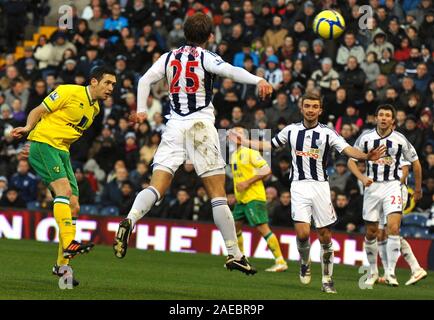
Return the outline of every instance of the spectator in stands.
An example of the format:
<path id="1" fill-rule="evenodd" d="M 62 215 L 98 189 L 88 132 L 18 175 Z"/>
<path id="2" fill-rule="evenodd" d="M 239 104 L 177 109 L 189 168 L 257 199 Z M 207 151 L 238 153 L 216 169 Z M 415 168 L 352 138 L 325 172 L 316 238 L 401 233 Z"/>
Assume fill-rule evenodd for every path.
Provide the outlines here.
<path id="1" fill-rule="evenodd" d="M 394 48 L 392 44 L 390 42 L 386 41 L 386 34 L 379 27 L 374 33 L 373 37 L 373 41 L 368 47 L 366 51 L 366 53 L 373 52 L 375 53 L 377 57 L 378 57 L 382 55 L 382 51 L 387 48 L 394 52 Z"/>
<path id="2" fill-rule="evenodd" d="M 369 52 L 366 56 L 366 60 L 362 62 L 360 66 L 366 75 L 366 83 L 369 84 L 374 82 L 380 73 L 380 69 L 376 61 L 377 61 L 377 57 L 375 53 L 373 52 Z"/>
<path id="3" fill-rule="evenodd" d="M 143 182 L 150 180 L 150 176 L 149 167 L 146 162 L 142 161 L 138 161 L 136 165 L 136 168 L 130 172 L 129 176 L 129 180 L 133 185 L 136 191 L 142 190 L 141 189 L 141 185 L 142 187 Z"/>
<path id="4" fill-rule="evenodd" d="M 295 110 L 290 108 L 286 94 L 283 92 L 279 92 L 277 95 L 276 100 L 273 104 L 272 108 L 266 110 L 266 116 L 268 120 L 268 126 L 272 128 L 276 127 L 278 122 L 281 118 L 288 120 L 290 119 Z"/>
<path id="5" fill-rule="evenodd" d="M 426 63 L 419 63 L 416 68 L 416 73 L 414 77 L 415 89 L 420 92 L 424 93 L 427 91 L 429 83 L 431 82 L 432 78 L 432 77 L 428 72 L 428 67 Z"/>
<path id="6" fill-rule="evenodd" d="M 115 178 L 105 186 L 101 198 L 101 204 L 104 206 L 112 206 L 121 207 L 123 199 L 122 194 L 121 188 L 123 183 L 128 180 L 128 172 L 126 168 L 119 167 L 115 173 Z"/>
<path id="7" fill-rule="evenodd" d="M 414 147 L 418 153 L 420 155 L 422 151 L 422 147 L 424 142 L 424 138 L 423 133 L 421 129 L 417 128 L 417 119 L 415 115 L 411 114 L 406 117 L 405 125 L 401 132 Z"/>
<path id="8" fill-rule="evenodd" d="M 26 202 L 35 201 L 36 199 L 37 188 L 38 180 L 36 176 L 30 172 L 30 168 L 29 164 L 27 160 L 19 160 L 17 168 L 17 172 L 12 177 L 10 181 L 10 186 L 17 189 L 20 193 L 20 197 Z"/>
<path id="9" fill-rule="evenodd" d="M 178 170 L 175 174 L 172 183 L 171 188 L 171 192 L 174 196 L 178 191 L 183 188 L 189 192 L 192 197 L 200 182 L 199 178 L 196 173 L 193 165 L 190 161 L 186 161 Z"/>
<path id="10" fill-rule="evenodd" d="M 274 211 L 274 210 L 279 204 L 279 194 L 277 189 L 273 186 L 270 186 L 266 188 L 266 203 L 267 211 L 269 214 L 270 216 Z M 272 219 L 271 215 L 270 218 Z"/>
<path id="11" fill-rule="evenodd" d="M 381 58 L 379 60 L 379 65 L 380 73 L 388 76 L 388 75 L 392 73 L 397 63 L 392 57 L 392 53 L 390 49 L 387 48 L 383 50 Z"/>
<path id="12" fill-rule="evenodd" d="M 206 221 L 213 221 L 213 218 L 211 204 L 210 200 L 208 197 L 206 190 L 203 185 L 199 185 L 196 190 L 195 197 L 194 195 L 193 202 L 193 220 Z"/>
<path id="13" fill-rule="evenodd" d="M 357 61 L 357 58 L 353 56 L 350 56 L 347 61 L 347 64 L 345 69 L 341 74 L 340 78 L 342 85 L 347 91 L 347 96 L 351 97 L 355 101 L 359 101 L 363 100 L 363 89 L 365 84 L 366 76 L 364 72 L 360 68 Z"/>
<path id="14" fill-rule="evenodd" d="M 111 8 L 111 17 L 105 19 L 104 24 L 104 29 L 111 43 L 116 43 L 120 38 L 119 34 L 123 28 L 128 27 L 128 19 L 122 16 L 121 15 L 121 8 L 120 4 L 116 3 L 114 3 Z"/>
<path id="15" fill-rule="evenodd" d="M 291 218 L 290 219 L 291 207 L 291 195 L 289 191 L 283 191 L 280 196 L 280 201 L 279 205 L 275 208 L 271 215 L 272 216 L 271 225 L 274 226 L 279 226 L 286 227 L 293 226 L 293 222 Z"/>
<path id="16" fill-rule="evenodd" d="M 39 79 L 34 82 L 34 86 L 30 89 L 30 91 L 27 104 L 25 108 L 25 112 L 28 116 L 31 110 L 40 105 L 45 97 L 47 96 L 46 85 L 45 81 L 41 79 Z"/>
<path id="17" fill-rule="evenodd" d="M 8 188 L 8 181 L 6 177 L 4 176 L 0 176 L 0 200 L 2 197 L 5 193 L 5 192 Z"/>
<path id="18" fill-rule="evenodd" d="M 157 132 L 152 132 L 150 140 L 149 145 L 144 145 L 140 150 L 140 160 L 144 161 L 148 164 L 150 164 L 152 159 L 153 159 L 155 153 L 161 140 L 161 136 L 162 135 Z"/>
<path id="19" fill-rule="evenodd" d="M 184 188 L 177 191 L 176 195 L 176 199 L 169 207 L 167 211 L 166 217 L 170 219 L 178 219 L 191 220 L 193 213 L 193 202 L 190 195 L 187 190 Z"/>
<path id="20" fill-rule="evenodd" d="M 356 213 L 349 210 L 348 205 L 349 201 L 347 196 L 344 192 L 339 192 L 336 197 L 336 202 L 335 211 L 338 218 L 338 222 L 334 225 L 334 229 L 337 230 L 344 231 L 350 233 L 354 232 L 358 228 L 356 216 Z"/>
<path id="21" fill-rule="evenodd" d="M 242 45 L 242 51 L 235 54 L 233 62 L 233 65 L 239 67 L 243 67 L 244 65 L 244 61 L 246 57 L 250 57 L 253 61 L 253 65 L 257 67 L 259 66 L 259 56 L 255 53 L 251 51 L 251 43 L 246 41 L 244 41 Z M 276 66 L 278 61 L 277 59 Z"/>
<path id="22" fill-rule="evenodd" d="M 321 64 L 321 69 L 319 70 L 314 71 L 311 76 L 311 79 L 314 80 L 316 85 L 320 87 L 323 91 L 327 91 L 331 89 L 332 82 L 333 80 L 337 80 L 339 79 L 339 75 L 333 68 L 333 64 L 331 59 L 327 57 L 325 58 L 324 58 Z M 323 92 L 324 95 L 327 92 Z"/>
<path id="23" fill-rule="evenodd" d="M 95 193 L 92 188 L 89 182 L 84 174 L 83 168 L 79 167 L 77 167 L 74 171 L 75 177 L 77 181 L 79 192 L 80 190 L 80 196 L 79 194 L 81 204 L 94 204 L 95 200 Z"/>
<path id="24" fill-rule="evenodd" d="M 5 93 L 5 102 L 10 106 L 12 106 L 13 102 L 16 98 L 20 100 L 22 105 L 26 106 L 28 102 L 29 95 L 29 91 L 25 86 L 24 82 L 20 79 L 19 78 L 12 81 L 11 81 L 10 85 L 10 89 L 6 90 Z"/>
<path id="25" fill-rule="evenodd" d="M 135 168 L 136 164 L 139 160 L 139 155 L 138 146 L 136 142 L 136 137 L 135 133 L 131 132 L 130 132 L 125 135 L 125 143 L 124 156 L 127 169 L 131 171 Z"/>
<path id="26" fill-rule="evenodd" d="M 336 172 L 330 175 L 329 178 L 330 188 L 335 188 L 339 189 L 340 192 L 344 192 L 345 187 L 350 176 L 350 172 L 347 169 L 347 163 L 346 159 L 342 156 L 335 161 L 335 166 Z"/>
<path id="27" fill-rule="evenodd" d="M 97 5 L 94 5 L 92 9 L 92 17 L 88 19 L 87 18 L 88 24 L 88 26 L 91 31 L 95 33 L 98 33 L 102 31 L 104 27 L 104 19 L 102 15 L 102 11 L 101 6 Z"/>
<path id="28" fill-rule="evenodd" d="M 342 70 L 347 65 L 348 59 L 351 56 L 356 58 L 358 63 L 361 64 L 365 59 L 365 53 L 363 47 L 357 44 L 356 37 L 352 31 L 347 31 L 344 37 L 344 42 L 339 48 L 337 54 L 336 61 L 338 66 Z"/>
<path id="29" fill-rule="evenodd" d="M 22 199 L 20 190 L 14 187 L 10 187 L 3 195 L 3 196 L 0 201 L 0 206 L 4 207 L 15 208 L 19 209 L 22 208 L 26 208 L 26 200 Z"/>
<path id="30" fill-rule="evenodd" d="M 37 187 L 37 192 L 36 201 L 39 208 L 44 209 L 52 209 L 53 205 L 53 197 L 50 190 L 48 188 L 46 184 L 45 184 L 41 181 L 39 181 Z M 80 191 L 80 201 L 81 199 L 81 189 Z"/>
<path id="31" fill-rule="evenodd" d="M 120 215 L 124 215 L 124 216 L 128 214 L 134 202 L 135 198 L 135 193 L 133 185 L 130 181 L 126 180 L 127 181 L 122 182 L 120 190 L 121 190 L 122 199 L 119 207 L 119 211 Z"/>
<path id="32" fill-rule="evenodd" d="M 353 128 L 358 132 L 363 125 L 363 121 L 358 115 L 358 111 L 357 107 L 353 104 L 349 104 L 346 109 L 345 114 L 337 119 L 336 125 L 335 128 L 338 133 L 341 133 L 342 126 L 345 124 L 348 124 L 355 127 Z"/>
<path id="33" fill-rule="evenodd" d="M 266 31 L 263 39 L 265 47 L 272 46 L 275 52 L 277 52 L 278 48 L 282 46 L 285 38 L 288 33 L 288 30 L 283 28 L 282 25 L 282 17 L 275 15 L 272 20 L 272 27 L 270 28 Z"/>
<path id="34" fill-rule="evenodd" d="M 170 31 L 169 34 L 167 41 L 167 45 L 169 49 L 177 48 L 181 46 L 183 44 L 184 40 L 184 32 L 182 27 L 183 23 L 182 19 L 178 18 L 173 21 L 173 30 Z"/>
<path id="35" fill-rule="evenodd" d="M 282 80 L 282 70 L 279 69 L 278 66 L 279 61 L 276 55 L 273 55 L 269 56 L 266 62 L 267 70 L 266 68 L 265 78 L 274 88 L 278 87 Z"/>
<path id="36" fill-rule="evenodd" d="M 434 177 L 431 176 L 426 179 L 425 183 L 425 187 L 423 191 L 423 195 L 421 200 L 417 203 L 417 208 L 421 209 L 422 210 L 429 210 L 433 206 L 434 200 Z"/>

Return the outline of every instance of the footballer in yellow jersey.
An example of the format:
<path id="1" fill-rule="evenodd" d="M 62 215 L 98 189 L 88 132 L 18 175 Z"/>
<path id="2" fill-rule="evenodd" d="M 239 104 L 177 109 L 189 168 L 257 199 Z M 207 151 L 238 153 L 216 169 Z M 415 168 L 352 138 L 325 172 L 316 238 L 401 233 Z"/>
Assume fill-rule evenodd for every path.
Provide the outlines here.
<path id="1" fill-rule="evenodd" d="M 90 127 L 94 119 L 100 110 L 98 100 L 105 100 L 112 94 L 116 81 L 115 71 L 105 66 L 100 66 L 91 70 L 89 86 L 71 85 L 60 85 L 43 100 L 42 104 L 32 110 L 29 114 L 25 126 L 14 128 L 11 133 L 14 138 L 20 138 L 28 134 L 31 148 L 25 149 L 24 154 L 28 154 L 29 161 L 36 172 L 48 186 L 55 196 L 53 203 L 53 213 L 59 228 L 59 248 L 57 261 L 52 271 L 56 275 L 61 276 L 66 272 L 73 273 L 69 266 L 69 260 L 76 255 L 89 252 L 94 245 L 90 243 L 80 243 L 74 240 L 75 236 L 75 223 L 79 210 L 78 189 L 77 184 L 70 160 L 69 149 L 71 144 L 82 136 L 83 132 Z M 73 278 L 73 284 L 78 286 L 78 281 Z"/>
<path id="2" fill-rule="evenodd" d="M 242 226 L 246 219 L 250 226 L 256 227 L 267 242 L 268 247 L 275 257 L 275 264 L 266 270 L 269 272 L 281 272 L 287 270 L 287 264 L 282 255 L 279 243 L 277 238 L 271 230 L 268 224 L 268 214 L 266 206 L 266 194 L 263 182 L 264 179 L 272 173 L 267 163 L 258 151 L 250 149 L 241 145 L 240 141 L 235 141 L 237 144 L 237 148 L 231 156 L 231 167 L 233 176 L 235 195 L 237 201 L 233 213 L 237 234 L 238 243 L 240 250 L 243 250 Z M 233 130 L 238 133 L 245 135 L 245 129 L 236 126 Z"/>

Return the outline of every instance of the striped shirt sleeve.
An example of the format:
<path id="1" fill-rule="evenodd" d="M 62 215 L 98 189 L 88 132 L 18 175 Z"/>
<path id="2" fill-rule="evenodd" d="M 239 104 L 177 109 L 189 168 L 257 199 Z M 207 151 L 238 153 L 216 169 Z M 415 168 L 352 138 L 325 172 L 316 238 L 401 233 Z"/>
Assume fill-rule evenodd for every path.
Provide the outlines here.
<path id="1" fill-rule="evenodd" d="M 288 126 L 283 129 L 273 138 L 271 142 L 273 147 L 275 148 L 279 148 L 284 146 L 288 142 L 291 129 L 291 128 L 292 127 Z"/>
<path id="2" fill-rule="evenodd" d="M 341 136 L 335 131 L 329 128 L 330 132 L 329 136 L 330 146 L 333 147 L 340 153 L 346 148 L 350 146 L 345 140 L 342 136 Z"/>

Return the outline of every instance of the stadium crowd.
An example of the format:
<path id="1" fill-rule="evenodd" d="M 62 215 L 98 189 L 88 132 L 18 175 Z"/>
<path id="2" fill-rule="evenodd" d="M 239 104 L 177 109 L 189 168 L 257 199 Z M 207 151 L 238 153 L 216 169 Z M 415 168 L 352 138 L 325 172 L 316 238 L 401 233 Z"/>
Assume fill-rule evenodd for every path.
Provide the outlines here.
<path id="1" fill-rule="evenodd" d="M 267 79 L 275 89 L 272 99 L 260 102 L 253 86 L 234 83 L 231 79 L 215 78 L 213 103 L 216 110 L 216 128 L 227 129 L 240 124 L 250 129 L 258 129 L 261 136 L 267 128 L 276 133 L 288 124 L 302 120 L 299 110 L 300 95 L 310 90 L 319 90 L 324 98 L 324 111 L 321 121 L 333 127 L 352 145 L 363 130 L 374 128 L 374 110 L 379 103 L 390 103 L 398 109 L 396 127 L 415 146 L 423 166 L 423 199 L 408 210 L 431 212 L 434 198 L 434 62 L 434 12 L 432 0 L 310 1 L 279 0 L 271 1 L 235 1 L 93 0 L 82 10 L 74 9 L 73 29 L 60 28 L 49 38 L 41 34 L 36 47 L 25 47 L 24 57 L 16 61 L 13 54 L 15 45 L 23 39 L 23 30 L 0 34 L 5 63 L 0 69 L 0 207 L 51 209 L 52 195 L 33 173 L 27 161 L 20 153 L 25 141 L 15 141 L 8 134 L 13 127 L 24 124 L 28 113 L 42 102 L 43 98 L 60 84 L 84 84 L 92 67 L 103 64 L 115 66 L 118 82 L 113 97 L 100 104 L 101 110 L 93 125 L 71 149 L 71 157 L 79 187 L 82 213 L 112 214 L 127 215 L 136 193 L 149 184 L 152 159 L 165 128 L 166 116 L 169 112 L 168 89 L 163 79 L 154 85 L 148 101 L 148 119 L 140 125 L 128 122 L 128 114 L 136 109 L 137 81 L 161 54 L 184 43 L 182 25 L 185 18 L 199 11 L 211 16 L 215 23 L 215 33 L 208 49 L 219 54 L 224 60 Z M 185 163 L 176 173 L 170 192 L 148 216 L 175 219 L 212 220 L 211 206 L 204 188 L 190 163 Z M 361 226 L 363 187 L 347 169 L 346 159 L 337 154 L 331 154 L 328 170 L 333 199 L 339 220 L 336 229 L 348 232 L 358 231 Z M 290 211 L 291 196 L 289 192 L 290 153 L 286 149 L 272 152 L 272 176 L 266 181 L 267 201 L 271 225 L 291 226 Z M 316 13 L 329 7 L 341 11 L 346 23 L 346 33 L 337 40 L 324 40 L 316 37 L 311 27 Z M 35 10 L 30 1 L 4 1 L 0 2 L 0 24 L 26 26 L 15 19 L 32 10 L 36 23 L 41 24 L 46 12 Z M 364 4 L 370 5 L 374 12 L 371 29 L 360 28 L 359 23 L 364 18 L 358 7 Z M 230 171 L 228 166 L 227 192 L 230 206 L 235 203 Z M 410 174 L 409 187 L 413 182 Z"/>

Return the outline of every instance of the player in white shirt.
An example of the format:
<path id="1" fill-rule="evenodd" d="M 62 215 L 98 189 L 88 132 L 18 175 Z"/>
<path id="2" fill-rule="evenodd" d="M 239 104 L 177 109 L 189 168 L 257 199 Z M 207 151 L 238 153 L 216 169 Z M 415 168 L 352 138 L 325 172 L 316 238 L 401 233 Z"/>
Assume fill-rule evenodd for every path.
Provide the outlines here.
<path id="1" fill-rule="evenodd" d="M 416 152 L 414 148 L 403 135 L 393 130 L 396 112 L 395 108 L 390 105 L 380 105 L 376 111 L 376 128 L 363 133 L 357 140 L 354 146 L 360 150 L 366 150 L 372 147 L 383 146 L 387 147 L 386 156 L 376 161 L 367 161 L 367 176 L 363 175 L 358 169 L 354 159 L 348 159 L 348 167 L 357 178 L 362 181 L 365 187 L 363 206 L 363 218 L 366 224 L 365 249 L 370 267 L 370 274 L 366 284 L 372 285 L 379 279 L 377 263 L 378 247 L 377 236 L 380 222 L 385 220 L 387 237 L 386 251 L 387 259 L 387 267 L 385 271 L 385 283 L 394 287 L 399 285 L 395 275 L 395 267 L 401 251 L 400 225 L 403 208 L 403 196 L 401 188 L 401 178 L 398 173 L 403 161 L 412 163 L 415 180 L 415 189 L 414 198 L 417 202 L 422 196 L 422 169 Z"/>
<path id="2" fill-rule="evenodd" d="M 384 152 L 385 148 L 380 146 L 367 152 L 363 152 L 351 146 L 338 134 L 332 129 L 318 122 L 319 117 L 323 111 L 322 102 L 320 96 L 313 94 L 306 94 L 302 99 L 301 111 L 303 115 L 303 122 L 288 125 L 275 136 L 271 142 L 263 141 L 252 141 L 231 131 L 231 134 L 240 139 L 242 144 L 258 150 L 269 150 L 273 147 L 278 148 L 289 144 L 292 156 L 291 191 L 291 214 L 294 221 L 297 240 L 297 246 L 301 257 L 300 280 L 303 284 L 309 284 L 311 280 L 310 253 L 310 225 L 312 218 L 318 231 L 319 238 L 321 245 L 322 291 L 329 293 L 336 293 L 332 277 L 334 252 L 332 245 L 330 226 L 336 222 L 337 218 L 331 200 L 330 189 L 326 172 L 328 155 L 332 147 L 348 156 L 363 160 L 378 160 Z"/>
<path id="3" fill-rule="evenodd" d="M 401 246 L 401 253 L 411 270 L 411 275 L 409 280 L 404 284 L 408 286 L 414 284 L 427 277 L 427 273 L 420 265 L 412 250 L 412 249 L 408 241 L 401 236 L 400 238 Z M 377 236 L 378 251 L 384 270 L 387 270 L 387 235 L 385 227 L 387 223 L 387 218 L 385 215 L 379 222 L 379 228 Z M 402 161 L 401 166 L 398 171 L 398 175 L 400 176 L 402 197 L 402 207 L 404 212 L 409 200 L 409 196 L 406 183 L 409 172 L 410 163 L 406 161 Z M 376 283 L 385 283 L 385 277 L 378 277 L 378 278 L 370 276 L 365 283 L 370 286 L 372 286 Z"/>
<path id="4" fill-rule="evenodd" d="M 214 75 L 231 78 L 236 81 L 257 86 L 260 98 L 264 98 L 272 93 L 272 86 L 264 79 L 253 75 L 241 68 L 235 67 L 225 62 L 216 54 L 204 49 L 212 33 L 212 19 L 201 13 L 197 13 L 187 19 L 184 25 L 186 45 L 162 55 L 138 82 L 138 106 L 137 113 L 132 115 L 132 120 L 141 122 L 147 118 L 147 100 L 152 84 L 163 78 L 167 78 L 171 108 L 170 118 L 153 160 L 153 173 L 149 187 L 141 191 L 137 196 L 127 218 L 120 223 L 113 247 L 117 258 L 123 258 L 126 254 L 129 238 L 135 224 L 159 201 L 169 187 L 176 171 L 187 159 L 192 161 L 197 174 L 201 177 L 211 201 L 214 220 L 224 239 L 228 255 L 225 265 L 228 270 L 238 270 L 247 274 L 255 274 L 255 270 L 238 248 L 233 216 L 228 206 L 224 187 L 225 181 L 225 162 L 221 154 L 217 130 L 214 126 L 214 108 L 212 104 L 212 95 Z"/>

